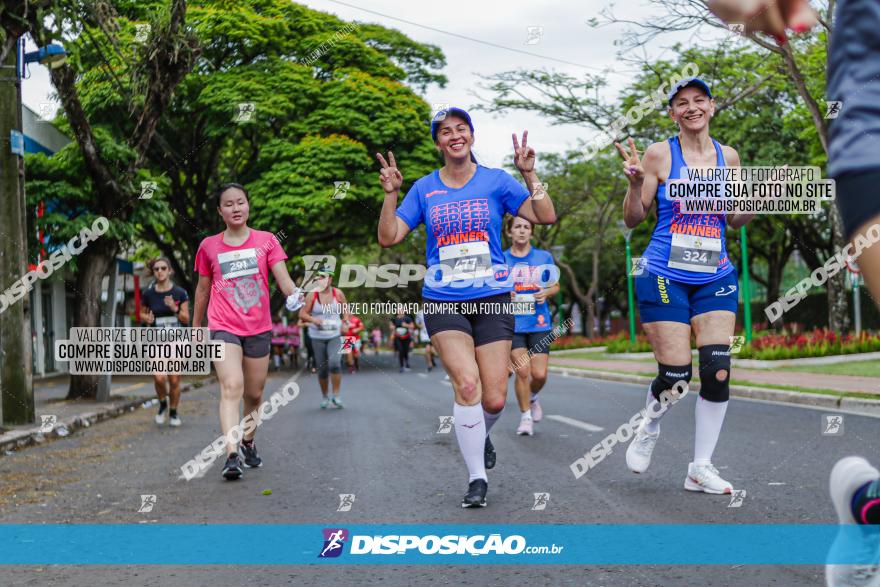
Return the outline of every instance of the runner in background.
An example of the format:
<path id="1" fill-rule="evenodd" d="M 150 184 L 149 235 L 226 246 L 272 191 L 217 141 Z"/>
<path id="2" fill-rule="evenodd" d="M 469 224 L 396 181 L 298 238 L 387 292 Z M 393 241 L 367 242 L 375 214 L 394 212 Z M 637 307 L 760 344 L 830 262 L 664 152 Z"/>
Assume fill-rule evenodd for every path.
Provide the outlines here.
<path id="1" fill-rule="evenodd" d="M 317 371 L 315 362 L 314 349 L 309 333 L 308 324 L 304 319 L 300 318 L 297 323 L 298 327 L 299 327 L 306 350 L 307 355 L 306 362 L 306 368 L 310 370 L 311 374 Z"/>
<path id="2" fill-rule="evenodd" d="M 352 347 L 349 353 L 345 354 L 349 372 L 352 374 L 359 369 L 359 358 L 361 347 L 361 333 L 364 332 L 364 326 L 362 320 L 357 316 L 351 313 L 346 334 L 351 342 Z"/>
<path id="3" fill-rule="evenodd" d="M 283 357 L 286 353 L 287 339 L 287 328 L 284 324 L 280 314 L 274 317 L 273 322 L 271 343 L 272 345 L 272 357 L 274 370 L 279 371 L 283 364 Z"/>
<path id="4" fill-rule="evenodd" d="M 390 339 L 397 354 L 399 362 L 399 368 L 400 374 L 410 370 L 409 359 L 409 353 L 412 342 L 412 335 L 415 325 L 409 316 L 405 315 L 401 308 L 390 321 Z"/>
<path id="5" fill-rule="evenodd" d="M 828 58 L 827 95 L 829 101 L 840 102 L 838 117 L 830 120 L 828 143 L 829 173 L 836 181 L 836 204 L 839 208 L 847 240 L 863 250 L 857 261 L 875 302 L 880 299 L 880 247 L 859 244 L 880 220 L 880 199 L 865 195 L 875 193 L 880 179 L 880 163 L 876 151 L 876 138 L 880 133 L 880 42 L 880 5 L 874 0 L 839 0 L 832 22 L 833 30 Z M 847 457 L 837 463 L 830 474 L 830 493 L 840 524 L 880 524 L 880 472 L 861 457 Z M 819 23 L 817 16 L 806 0 L 709 0 L 709 8 L 728 23 L 746 23 L 746 31 L 765 31 L 784 43 L 787 28 L 803 33 Z M 826 583 L 832 587 L 880 587 L 880 545 L 875 534 L 865 534 L 861 540 L 856 540 L 842 528 L 831 549 L 831 555 L 863 553 L 875 564 L 855 565 L 826 564 Z"/>
<path id="6" fill-rule="evenodd" d="M 308 324 L 308 332 L 314 352 L 322 398 L 320 406 L 323 410 L 331 404 L 338 409 L 344 407 L 340 394 L 341 390 L 341 334 L 343 329 L 347 329 L 349 322 L 348 303 L 343 293 L 332 285 L 333 270 L 326 265 L 317 270 L 313 291 L 308 294 L 304 305 L 300 311 L 300 318 Z M 332 399 L 328 394 L 332 382 Z"/>
<path id="7" fill-rule="evenodd" d="M 734 333 L 738 300 L 737 273 L 727 254 L 726 227 L 737 229 L 754 218 L 752 214 L 681 214 L 679 201 L 666 199 L 667 181 L 679 179 L 683 167 L 720 167 L 741 165 L 737 151 L 711 138 L 709 129 L 716 107 L 708 84 L 696 77 L 677 83 L 669 93 L 668 114 L 679 127 L 679 133 L 665 141 L 650 145 L 641 160 L 633 140 L 629 139 L 629 151 L 616 142 L 629 183 L 624 203 L 624 220 L 627 227 L 634 228 L 646 219 L 656 202 L 657 218 L 650 242 L 642 256 L 648 260 L 646 270 L 634 280 L 641 320 L 658 364 L 658 374 L 647 390 L 647 414 L 659 414 L 656 418 L 647 417 L 642 420 L 626 453 L 627 466 L 635 473 L 642 473 L 648 468 L 660 431 L 660 420 L 667 409 L 659 401 L 661 394 L 691 380 L 692 373 L 691 336 L 695 335 L 698 352 L 701 387 L 695 410 L 694 460 L 689 464 L 684 484 L 686 490 L 717 494 L 730 493 L 733 486 L 721 476 L 711 461 L 728 408 L 731 361 L 730 342 Z"/>
<path id="8" fill-rule="evenodd" d="M 286 330 L 288 349 L 291 363 L 294 369 L 298 369 L 299 352 L 301 337 L 301 331 L 299 326 L 297 317 L 292 317 L 288 319 L 288 325 Z"/>
<path id="9" fill-rule="evenodd" d="M 507 374 L 514 319 L 510 311 L 510 286 L 501 244 L 502 222 L 505 214 L 520 215 L 535 223 L 552 224 L 556 219 L 553 204 L 535 173 L 535 151 L 527 145 L 528 132 L 523 133 L 522 146 L 513 134 L 514 163 L 529 188 L 523 186 L 503 170 L 479 166 L 471 150 L 474 143 L 474 128 L 469 114 L 458 107 L 437 112 L 431 123 L 431 135 L 445 165 L 416 181 L 397 208 L 403 178 L 392 153 L 376 156 L 382 166 L 379 177 L 385 193 L 377 235 L 380 246 L 393 247 L 421 223 L 426 225 L 426 262 L 429 268 L 424 281 L 425 320 L 429 335 L 451 380 L 454 393 L 453 414 L 456 437 L 468 471 L 469 485 L 461 507 L 485 507 L 488 487 L 486 469 L 494 467 L 496 455 L 488 434 L 506 402 Z"/>
<path id="10" fill-rule="evenodd" d="M 141 318 L 143 323 L 151 327 L 170 328 L 184 326 L 189 323 L 189 297 L 184 289 L 174 284 L 170 277 L 174 275 L 167 257 L 161 256 L 148 262 L 148 267 L 154 278 L 153 283 L 141 292 Z M 156 424 L 163 425 L 166 419 L 166 411 L 169 418 L 169 425 L 175 427 L 180 426 L 182 422 L 177 413 L 181 394 L 179 374 L 169 374 L 155 373 L 154 378 L 154 385 L 159 401 L 159 410 L 155 417 Z M 170 394 L 170 411 L 167 398 Z"/>
<path id="11" fill-rule="evenodd" d="M 423 311 L 419 311 L 416 315 L 415 320 L 415 324 L 418 330 L 418 337 L 419 343 L 424 345 L 427 371 L 431 372 L 434 367 L 433 347 L 425 324 L 424 313 Z"/>
<path id="12" fill-rule="evenodd" d="M 380 348 L 382 344 L 382 330 L 377 326 L 372 329 L 372 344 L 376 355 L 380 354 Z"/>
<path id="13" fill-rule="evenodd" d="M 199 276 L 195 297 L 192 324 L 195 329 L 203 326 L 206 312 L 212 340 L 224 342 L 225 359 L 214 363 L 221 390 L 219 410 L 221 429 L 226 439 L 227 459 L 221 474 L 227 480 L 239 479 L 243 472 L 241 454 L 247 467 L 259 467 L 263 464 L 254 442 L 255 429 L 242 431 L 239 425 L 241 404 L 243 399 L 245 415 L 252 415 L 254 422 L 259 424 L 263 389 L 268 371 L 272 323 L 270 309 L 269 272 L 273 275 L 278 286 L 287 297 L 288 309 L 301 303 L 301 294 L 289 276 L 285 263 L 287 257 L 273 233 L 248 228 L 249 208 L 248 194 L 241 184 L 229 183 L 219 187 L 215 193 L 217 210 L 227 227 L 223 232 L 203 239 L 196 254 L 195 269 Z M 240 439 L 235 437 L 235 431 L 244 433 Z"/>
<path id="14" fill-rule="evenodd" d="M 549 335 L 553 327 L 548 300 L 559 291 L 558 274 L 552 255 L 548 251 L 533 248 L 530 241 L 533 234 L 532 224 L 526 219 L 518 217 L 509 217 L 506 224 L 508 236 L 513 244 L 505 253 L 505 259 L 513 274 L 514 302 L 518 304 L 534 303 L 534 312 L 515 316 L 515 329 L 510 358 L 515 370 L 515 389 L 521 415 L 520 423 L 516 431 L 517 435 L 534 435 L 533 423 L 541 421 L 543 412 L 537 396 L 547 381 L 550 339 Z"/>

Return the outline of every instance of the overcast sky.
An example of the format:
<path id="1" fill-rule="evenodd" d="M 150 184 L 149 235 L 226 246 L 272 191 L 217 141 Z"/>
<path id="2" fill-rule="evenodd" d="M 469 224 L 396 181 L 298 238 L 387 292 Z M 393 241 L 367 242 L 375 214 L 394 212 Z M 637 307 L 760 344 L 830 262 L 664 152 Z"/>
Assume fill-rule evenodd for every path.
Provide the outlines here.
<path id="1" fill-rule="evenodd" d="M 428 103 L 449 103 L 470 109 L 475 127 L 475 150 L 482 163 L 496 168 L 510 160 L 512 150 L 511 133 L 529 130 L 530 144 L 536 148 L 539 158 L 542 152 L 560 152 L 576 146 L 578 138 L 585 139 L 594 134 L 589 130 L 572 126 L 552 126 L 535 114 L 519 112 L 494 116 L 474 109 L 478 99 L 471 93 L 480 81 L 480 76 L 518 68 L 551 68 L 576 76 L 610 70 L 607 76 L 609 99 L 626 87 L 631 70 L 617 59 L 613 41 L 621 37 L 622 26 L 591 28 L 585 22 L 596 15 L 610 0 L 547 0 L 516 3 L 509 0 L 451 0 L 443 2 L 384 0 L 344 0 L 348 6 L 332 0 L 304 0 L 304 4 L 314 9 L 334 14 L 345 20 L 375 23 L 400 30 L 414 40 L 439 46 L 448 60 L 443 72 L 449 80 L 445 88 L 429 87 L 424 97 Z M 30 65 L 31 77 L 23 82 L 23 102 L 38 113 L 41 103 L 52 102 L 48 71 L 40 65 Z M 617 12 L 631 18 L 633 13 L 645 14 L 643 2 L 626 0 L 627 15 L 618 3 Z M 676 39 L 668 37 L 650 49 L 651 56 L 670 56 L 664 48 Z M 484 44 L 480 41 L 540 55 L 532 56 Z M 541 27 L 529 41 L 529 27 Z M 437 31 L 444 31 L 478 40 L 469 40 Z M 679 35 L 680 40 L 690 35 Z"/>

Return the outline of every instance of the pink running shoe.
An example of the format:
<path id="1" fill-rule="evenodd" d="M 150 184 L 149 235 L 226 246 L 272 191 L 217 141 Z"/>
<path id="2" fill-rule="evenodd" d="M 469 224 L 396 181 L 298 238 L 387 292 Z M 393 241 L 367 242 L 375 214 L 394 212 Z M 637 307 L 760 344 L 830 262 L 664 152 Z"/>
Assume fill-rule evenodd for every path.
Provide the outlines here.
<path id="1" fill-rule="evenodd" d="M 516 432 L 517 435 L 527 435 L 531 436 L 534 434 L 533 427 L 533 418 L 522 418 Z"/>
<path id="2" fill-rule="evenodd" d="M 538 398 L 534 400 L 534 401 L 530 403 L 530 407 L 533 421 L 536 422 L 540 422 L 542 418 L 543 414 Z"/>

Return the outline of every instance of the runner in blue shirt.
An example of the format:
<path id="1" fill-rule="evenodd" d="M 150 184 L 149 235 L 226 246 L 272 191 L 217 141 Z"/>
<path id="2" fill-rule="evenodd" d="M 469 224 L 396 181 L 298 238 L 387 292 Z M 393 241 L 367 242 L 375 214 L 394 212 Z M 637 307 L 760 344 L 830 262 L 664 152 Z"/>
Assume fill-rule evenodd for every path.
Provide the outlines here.
<path id="1" fill-rule="evenodd" d="M 485 469 L 494 467 L 495 453 L 487 434 L 500 415 L 506 399 L 508 358 L 515 325 L 509 296 L 512 288 L 501 245 L 502 220 L 505 214 L 521 216 L 536 224 L 552 224 L 556 220 L 553 204 L 534 172 L 535 150 L 527 145 L 527 131 L 522 134 L 522 145 L 513 134 L 514 162 L 529 189 L 514 180 L 506 171 L 479 166 L 471 151 L 474 141 L 474 128 L 468 113 L 456 107 L 439 112 L 431 121 L 431 135 L 445 165 L 415 182 L 398 208 L 398 198 L 403 179 L 392 153 L 376 155 L 382 167 L 379 179 L 386 194 L 378 228 L 378 243 L 386 248 L 397 244 L 422 222 L 426 227 L 426 253 L 428 268 L 423 289 L 425 325 L 454 386 L 453 413 L 457 440 L 469 472 L 469 487 L 461 507 L 481 507 L 486 505 L 487 478 Z"/>
<path id="2" fill-rule="evenodd" d="M 535 304 L 531 313 L 515 315 L 515 332 L 511 350 L 511 362 L 516 375 L 515 390 L 521 414 L 520 423 L 516 431 L 517 435 L 534 435 L 533 423 L 542 420 L 542 410 L 537 396 L 546 383 L 549 357 L 550 333 L 553 327 L 548 300 L 559 291 L 558 274 L 552 255 L 548 251 L 534 248 L 530 244 L 533 230 L 530 221 L 520 217 L 509 217 L 507 224 L 507 233 L 512 245 L 504 254 L 513 276 L 514 292 L 514 301 L 520 304 Z"/>
<path id="3" fill-rule="evenodd" d="M 693 329 L 699 354 L 700 396 L 697 401 L 694 459 L 689 465 L 684 487 L 688 490 L 719 494 L 732 492 L 732 485 L 721 477 L 711 461 L 728 406 L 729 394 L 731 337 L 734 333 L 738 299 L 737 274 L 727 255 L 725 232 L 727 226 L 736 229 L 750 221 L 753 214 L 681 214 L 679 201 L 670 201 L 665 196 L 667 181 L 680 178 L 681 167 L 705 167 L 740 166 L 740 157 L 734 148 L 722 145 L 710 137 L 709 124 L 716 108 L 709 86 L 698 78 L 684 79 L 673 87 L 669 96 L 669 116 L 679 125 L 680 132 L 666 141 L 651 144 L 640 161 L 634 141 L 629 139 L 630 151 L 617 143 L 629 184 L 624 204 L 624 221 L 631 229 L 644 221 L 656 200 L 657 220 L 650 243 L 643 255 L 646 259 L 644 270 L 635 280 L 641 320 L 658 364 L 658 373 L 647 394 L 648 414 L 659 413 L 657 418 L 644 418 L 626 453 L 627 466 L 638 474 L 647 470 L 659 433 L 659 421 L 665 411 L 659 405 L 659 395 L 681 381 L 689 382 L 692 376 L 690 339 Z"/>

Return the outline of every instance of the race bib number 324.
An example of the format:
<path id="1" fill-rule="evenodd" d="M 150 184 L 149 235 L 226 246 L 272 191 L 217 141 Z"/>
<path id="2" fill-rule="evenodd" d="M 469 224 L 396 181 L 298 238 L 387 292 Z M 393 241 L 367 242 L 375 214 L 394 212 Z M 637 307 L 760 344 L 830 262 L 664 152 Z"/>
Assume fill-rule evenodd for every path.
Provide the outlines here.
<path id="1" fill-rule="evenodd" d="M 716 273 L 720 259 L 721 247 L 721 239 L 694 236 L 675 233 L 672 237 L 668 266 L 673 268 L 706 273 Z"/>

